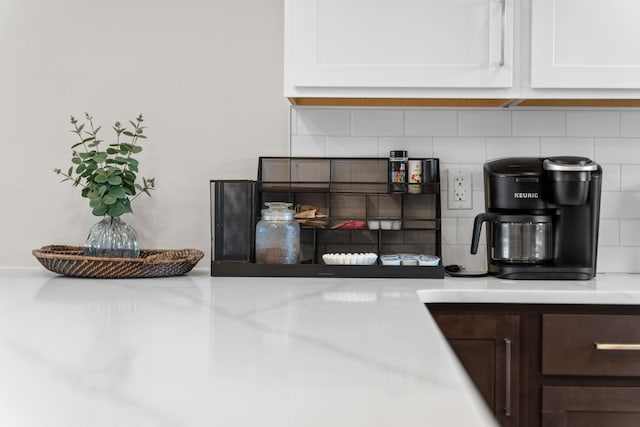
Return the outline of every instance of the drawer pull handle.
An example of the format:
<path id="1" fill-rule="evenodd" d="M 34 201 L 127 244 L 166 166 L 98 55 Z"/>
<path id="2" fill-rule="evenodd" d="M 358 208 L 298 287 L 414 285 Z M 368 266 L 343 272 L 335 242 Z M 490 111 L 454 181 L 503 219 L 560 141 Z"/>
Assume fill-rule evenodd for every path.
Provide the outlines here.
<path id="1" fill-rule="evenodd" d="M 506 389 L 505 408 L 504 410 L 507 417 L 511 416 L 511 362 L 512 346 L 512 342 L 509 338 L 505 338 L 505 358 L 506 380 Z"/>
<path id="2" fill-rule="evenodd" d="M 626 351 L 640 351 L 640 344 L 633 344 L 611 343 L 594 343 L 595 349 L 603 351 L 615 351 L 619 350 Z"/>

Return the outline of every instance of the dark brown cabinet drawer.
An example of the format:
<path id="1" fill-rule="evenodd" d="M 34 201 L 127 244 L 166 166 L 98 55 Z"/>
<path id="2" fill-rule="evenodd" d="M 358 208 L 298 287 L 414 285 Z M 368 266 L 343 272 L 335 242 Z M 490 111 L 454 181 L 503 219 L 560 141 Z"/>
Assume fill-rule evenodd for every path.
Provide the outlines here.
<path id="1" fill-rule="evenodd" d="M 622 315 L 581 315 L 575 314 L 563 315 L 547 314 L 542 316 L 542 370 L 544 375 L 624 376 L 640 376 L 640 327 L 640 316 Z"/>
<path id="2" fill-rule="evenodd" d="M 544 386 L 542 394 L 542 427 L 637 427 L 640 423 L 640 388 L 603 387 Z"/>

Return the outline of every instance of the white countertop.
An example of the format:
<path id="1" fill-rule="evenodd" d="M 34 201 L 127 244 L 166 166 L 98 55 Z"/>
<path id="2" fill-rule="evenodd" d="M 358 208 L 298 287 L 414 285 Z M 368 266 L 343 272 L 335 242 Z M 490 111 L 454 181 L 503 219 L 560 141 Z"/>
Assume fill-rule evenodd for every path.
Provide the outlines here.
<path id="1" fill-rule="evenodd" d="M 495 426 L 492 418 L 421 302 L 500 302 L 640 304 L 640 282 L 637 275 L 603 275 L 590 282 L 507 282 L 491 278 L 430 280 L 344 279 L 211 278 L 206 268 L 178 278 L 127 280 L 90 280 L 59 277 L 40 268 L 1 268 L 0 273 L 0 426 L 84 427 L 243 426 L 313 427 L 318 426 Z"/>

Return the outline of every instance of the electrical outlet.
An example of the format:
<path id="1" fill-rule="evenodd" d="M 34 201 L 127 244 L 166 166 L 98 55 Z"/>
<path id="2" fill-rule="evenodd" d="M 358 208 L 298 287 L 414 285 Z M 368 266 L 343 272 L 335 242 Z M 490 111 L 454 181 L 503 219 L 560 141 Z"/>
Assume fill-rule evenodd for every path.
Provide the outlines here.
<path id="1" fill-rule="evenodd" d="M 472 175 L 470 169 L 448 169 L 448 209 L 472 209 Z"/>

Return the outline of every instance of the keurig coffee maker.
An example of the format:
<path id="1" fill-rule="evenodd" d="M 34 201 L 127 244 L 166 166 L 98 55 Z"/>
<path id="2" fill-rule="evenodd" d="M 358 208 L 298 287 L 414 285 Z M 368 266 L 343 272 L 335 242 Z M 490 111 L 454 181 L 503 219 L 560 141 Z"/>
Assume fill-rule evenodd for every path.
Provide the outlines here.
<path id="1" fill-rule="evenodd" d="M 477 215 L 474 224 L 471 254 L 477 253 L 482 223 L 487 222 L 486 235 L 488 272 L 501 278 L 514 279 L 554 279 L 587 280 L 593 278 L 596 272 L 602 170 L 595 162 L 583 157 L 551 157 L 547 158 L 507 158 L 490 161 L 484 165 L 484 176 L 486 213 Z"/>

